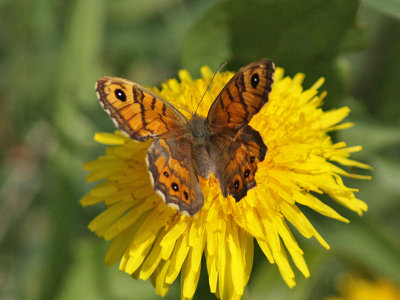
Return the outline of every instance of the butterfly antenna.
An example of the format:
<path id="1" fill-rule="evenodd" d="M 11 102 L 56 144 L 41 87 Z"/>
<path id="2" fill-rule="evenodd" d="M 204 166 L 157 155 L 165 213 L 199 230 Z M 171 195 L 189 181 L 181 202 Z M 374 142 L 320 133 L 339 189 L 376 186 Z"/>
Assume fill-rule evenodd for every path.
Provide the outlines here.
<path id="1" fill-rule="evenodd" d="M 190 114 L 193 114 L 191 112 L 184 108 L 176 105 L 174 104 L 173 106 L 176 108 L 178 108 L 185 111 L 186 112 Z"/>
<path id="2" fill-rule="evenodd" d="M 194 113 L 194 115 L 196 114 L 199 107 L 205 96 L 205 95 L 209 89 L 216 75 L 227 63 L 228 62 L 224 62 L 218 67 L 217 71 L 214 74 L 210 82 L 201 99 Z"/>

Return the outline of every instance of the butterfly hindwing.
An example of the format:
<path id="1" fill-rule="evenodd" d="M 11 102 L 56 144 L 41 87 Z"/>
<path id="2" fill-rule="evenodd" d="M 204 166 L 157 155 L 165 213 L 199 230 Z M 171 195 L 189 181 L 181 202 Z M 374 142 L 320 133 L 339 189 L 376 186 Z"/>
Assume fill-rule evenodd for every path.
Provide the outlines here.
<path id="1" fill-rule="evenodd" d="M 96 90 L 101 104 L 106 112 L 108 112 L 114 122 L 119 129 L 127 134 L 133 139 L 140 141 L 145 141 L 151 137 L 166 138 L 177 137 L 187 132 L 185 125 L 187 122 L 184 116 L 170 104 L 140 85 L 122 78 L 112 77 L 102 77 L 97 81 Z"/>
<path id="2" fill-rule="evenodd" d="M 191 139 L 187 136 L 174 139 L 155 139 L 148 150 L 148 154 L 147 158 L 149 171 L 153 184 L 154 188 L 162 197 L 167 204 L 176 208 L 181 212 L 193 215 L 203 206 L 203 194 L 202 194 L 193 159 L 190 153 L 193 152 Z"/>
<path id="3" fill-rule="evenodd" d="M 267 148 L 263 142 L 260 134 L 249 126 L 245 125 L 236 133 L 234 137 L 226 135 L 216 135 L 212 137 L 212 152 L 214 155 L 214 159 L 216 166 L 216 176 L 220 183 L 220 187 L 222 192 L 225 197 L 232 195 L 237 202 L 247 195 L 248 190 L 256 186 L 255 176 L 258 163 L 264 160 L 267 150 Z"/>

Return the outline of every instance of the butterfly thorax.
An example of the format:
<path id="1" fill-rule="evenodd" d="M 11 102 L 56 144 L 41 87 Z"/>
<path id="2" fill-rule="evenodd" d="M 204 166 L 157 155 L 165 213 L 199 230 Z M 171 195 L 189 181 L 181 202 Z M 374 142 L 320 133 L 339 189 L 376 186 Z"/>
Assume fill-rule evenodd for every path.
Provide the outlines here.
<path id="1" fill-rule="evenodd" d="M 195 139 L 201 138 L 205 138 L 210 136 L 210 128 L 208 123 L 207 120 L 201 117 L 196 114 L 194 114 L 192 118 L 189 120 L 188 124 L 188 128 L 192 135 Z"/>
<path id="2" fill-rule="evenodd" d="M 207 120 L 195 114 L 192 118 L 188 123 L 188 128 L 192 136 L 193 143 L 194 159 L 196 164 L 197 170 L 199 175 L 204 178 L 208 178 L 210 174 L 213 170 L 213 164 L 210 152 L 210 136 L 211 136 L 209 124 Z"/>

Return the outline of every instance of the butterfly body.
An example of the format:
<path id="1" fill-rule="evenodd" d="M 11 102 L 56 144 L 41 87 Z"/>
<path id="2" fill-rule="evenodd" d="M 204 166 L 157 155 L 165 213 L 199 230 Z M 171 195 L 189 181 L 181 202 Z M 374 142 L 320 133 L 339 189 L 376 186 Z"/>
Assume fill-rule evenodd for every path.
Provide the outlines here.
<path id="1" fill-rule="evenodd" d="M 193 158 L 196 164 L 196 169 L 199 175 L 204 178 L 209 178 L 210 173 L 214 171 L 213 166 L 214 166 L 211 154 L 210 142 L 211 140 L 211 132 L 210 127 L 206 120 L 195 114 L 189 122 L 188 127 L 190 131 L 193 144 Z"/>
<path id="2" fill-rule="evenodd" d="M 274 66 L 270 60 L 262 59 L 240 69 L 224 87 L 213 103 L 206 119 L 194 113 L 189 121 L 176 108 L 153 93 L 137 84 L 124 79 L 113 77 L 104 77 L 98 80 L 96 88 L 100 102 L 122 132 L 135 140 L 142 141 L 152 138 L 153 140 L 147 151 L 147 161 L 149 173 L 155 190 L 164 200 L 169 205 L 188 215 L 194 215 L 203 205 L 204 199 L 198 177 L 209 178 L 212 172 L 218 179 L 222 193 L 225 197 L 232 195 L 237 202 L 246 196 L 248 190 L 256 186 L 255 175 L 258 163 L 264 160 L 267 149 L 259 133 L 248 124 L 252 116 L 258 112 L 267 101 L 273 80 Z"/>

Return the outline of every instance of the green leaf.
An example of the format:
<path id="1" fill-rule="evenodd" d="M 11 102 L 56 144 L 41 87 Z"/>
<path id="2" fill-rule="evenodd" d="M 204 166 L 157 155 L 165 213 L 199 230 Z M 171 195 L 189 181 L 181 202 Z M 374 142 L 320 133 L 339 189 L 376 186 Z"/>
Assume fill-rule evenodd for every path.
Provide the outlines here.
<path id="1" fill-rule="evenodd" d="M 365 217 L 361 220 L 353 218 L 350 224 L 341 224 L 329 222 L 321 233 L 324 231 L 323 235 L 326 236 L 332 248 L 332 252 L 342 255 L 348 260 L 349 264 L 354 264 L 354 266 L 361 266 L 375 277 L 385 277 L 390 278 L 400 284 L 400 275 L 398 271 L 400 268 L 400 249 L 397 236 L 387 234 L 385 227 L 381 224 L 373 221 L 368 222 Z M 324 227 L 320 225 L 317 227 Z"/>
<path id="2" fill-rule="evenodd" d="M 357 23 L 357 25 L 355 26 L 350 28 L 346 33 L 341 44 L 340 50 L 341 52 L 361 50 L 367 47 L 370 37 L 370 32 L 366 26 L 362 23 Z"/>
<path id="3" fill-rule="evenodd" d="M 400 164 L 396 161 L 377 157 L 370 160 L 369 164 L 375 168 L 371 171 L 373 172 L 365 173 L 372 176 L 372 180 L 366 180 L 348 179 L 345 181 L 348 186 L 356 188 L 359 190 L 356 195 L 356 197 L 364 201 L 368 204 L 368 210 L 366 214 L 369 217 L 377 219 L 380 222 L 386 222 L 392 218 L 396 218 L 395 212 L 399 209 L 399 194 L 400 196 L 398 180 L 400 173 Z M 354 216 L 349 215 L 351 220 Z"/>
<path id="4" fill-rule="evenodd" d="M 287 0 L 271 0 L 267 1 L 255 0 L 246 1 L 234 0 L 223 0 L 210 7 L 193 25 L 187 34 L 183 51 L 183 64 L 192 72 L 198 72 L 199 67 L 206 64 L 214 69 L 225 60 L 229 61 L 228 69 L 236 69 L 261 57 L 273 58 L 277 65 L 283 67 L 290 76 L 298 72 L 303 72 L 307 75 L 306 80 L 307 86 L 322 76 L 326 77 L 326 88 L 330 94 L 331 99 L 342 97 L 345 91 L 345 85 L 339 70 L 334 62 L 341 48 L 341 43 L 349 29 L 354 26 L 358 0 L 338 0 L 332 1 L 312 0 L 300 0 L 295 2 Z"/>
<path id="5" fill-rule="evenodd" d="M 85 145 L 91 140 L 93 132 L 93 127 L 89 120 L 82 113 L 80 109 L 86 107 L 97 106 L 94 94 L 94 84 L 99 77 L 98 60 L 100 52 L 103 32 L 102 28 L 104 24 L 104 4 L 98 0 L 85 0 L 76 2 L 71 13 L 71 18 L 67 27 L 66 36 L 62 50 L 61 58 L 59 62 L 59 69 L 60 75 L 55 97 L 54 118 L 54 125 L 63 136 L 75 142 Z"/>
<path id="6" fill-rule="evenodd" d="M 400 126 L 400 120 L 398 112 L 400 109 L 400 91 L 397 78 L 400 71 L 400 61 L 399 57 L 400 49 L 400 28 L 398 20 L 385 18 L 381 18 L 380 22 L 375 24 L 378 29 L 373 35 L 371 47 L 360 56 L 359 69 L 354 72 L 353 80 L 354 84 L 352 88 L 353 95 L 365 103 L 370 114 L 375 118 L 388 125 L 396 125 Z"/>
<path id="7" fill-rule="evenodd" d="M 343 131 L 339 131 L 338 134 L 340 140 L 348 141 L 349 146 L 359 145 L 363 145 L 363 151 L 356 156 L 369 156 L 376 153 L 381 150 L 395 145 L 400 143 L 400 128 L 392 126 L 393 127 L 380 125 L 376 123 L 371 122 L 369 123 L 356 121 L 356 126 L 352 128 Z"/>
<path id="8" fill-rule="evenodd" d="M 393 159 L 381 157 L 375 157 L 373 163 L 375 170 L 375 174 L 376 178 L 382 189 L 389 191 L 400 196 L 400 186 L 399 182 L 400 180 L 400 162 Z"/>
<path id="9" fill-rule="evenodd" d="M 397 0 L 378 0 L 380 1 L 374 0 L 363 0 L 363 4 L 374 8 L 378 10 L 383 13 L 398 19 L 400 19 L 400 2 Z"/>
<path id="10" fill-rule="evenodd" d="M 108 267 L 103 263 L 103 259 L 105 251 L 104 246 L 106 244 L 93 238 L 77 239 L 74 244 L 75 249 L 71 266 L 66 275 L 66 279 L 63 284 L 59 293 L 58 300 L 75 299 L 129 299 L 133 300 L 146 299 L 161 299 L 156 295 L 155 288 L 151 285 L 150 280 L 145 282 L 141 280 L 136 280 L 127 274 L 119 270 L 116 266 Z M 165 299 L 178 299 L 178 290 L 173 286 L 167 295 Z"/>
<path id="11" fill-rule="evenodd" d="M 207 65 L 215 69 L 224 61 L 233 56 L 230 43 L 230 29 L 228 25 L 229 21 L 228 12 L 222 8 L 218 8 L 222 5 L 216 5 L 208 11 L 191 27 L 186 35 L 184 42 L 183 57 L 183 61 L 184 67 L 188 69 L 193 74 L 198 74 L 200 66 Z M 204 38 L 204 43 L 200 42 Z"/>
<path id="12" fill-rule="evenodd" d="M 246 299 L 266 299 L 283 300 L 287 299 L 306 300 L 315 299 L 313 297 L 315 286 L 323 271 L 329 253 L 320 247 L 317 251 L 309 249 L 305 253 L 305 257 L 311 274 L 309 278 L 305 278 L 295 267 L 292 262 L 292 267 L 295 273 L 296 286 L 291 289 L 286 285 L 281 276 L 276 265 L 269 263 L 265 256 L 260 257 L 258 265 L 255 265 L 249 284 L 245 291 Z M 256 253 L 261 250 L 256 248 Z"/>

